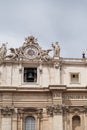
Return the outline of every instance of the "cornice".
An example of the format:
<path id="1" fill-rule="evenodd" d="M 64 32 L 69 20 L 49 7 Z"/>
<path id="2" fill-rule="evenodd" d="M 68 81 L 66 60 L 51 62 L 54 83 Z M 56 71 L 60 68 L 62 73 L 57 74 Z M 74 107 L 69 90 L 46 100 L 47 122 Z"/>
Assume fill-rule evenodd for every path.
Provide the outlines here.
<path id="1" fill-rule="evenodd" d="M 0 86 L 0 92 L 51 92 L 56 91 L 63 92 L 67 93 L 65 92 L 87 92 L 87 87 L 68 87 L 65 85 L 50 85 L 47 87 L 41 87 L 43 88 L 39 87 L 19 87 L 15 86 L 17 87 L 13 86 Z"/>
<path id="2" fill-rule="evenodd" d="M 57 90 L 62 91 L 66 90 L 66 85 L 49 85 L 49 89 L 50 91 Z"/>

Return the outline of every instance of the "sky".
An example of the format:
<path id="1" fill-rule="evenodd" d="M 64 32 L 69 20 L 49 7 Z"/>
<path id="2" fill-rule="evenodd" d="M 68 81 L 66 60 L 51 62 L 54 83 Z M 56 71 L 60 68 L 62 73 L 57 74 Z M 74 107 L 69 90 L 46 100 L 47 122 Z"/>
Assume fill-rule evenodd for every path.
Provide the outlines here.
<path id="1" fill-rule="evenodd" d="M 7 46 L 8 48 L 12 47 L 16 48 L 22 46 L 23 43 L 25 38 L 31 35 L 38 39 L 38 42 L 40 46 L 44 49 L 50 49 L 52 48 L 51 44 L 56 42 L 57 41 L 58 41 L 61 49 L 61 57 L 70 58 L 78 58 L 82 57 L 82 52 L 84 49 L 87 57 L 87 0 L 0 0 L 0 44 L 8 42 Z"/>

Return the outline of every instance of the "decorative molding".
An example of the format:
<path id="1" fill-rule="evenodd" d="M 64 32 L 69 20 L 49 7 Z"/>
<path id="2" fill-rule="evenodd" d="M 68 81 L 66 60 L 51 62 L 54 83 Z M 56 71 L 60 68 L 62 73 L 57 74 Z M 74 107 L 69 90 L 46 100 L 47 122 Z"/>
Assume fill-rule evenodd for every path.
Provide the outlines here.
<path id="1" fill-rule="evenodd" d="M 5 106 L 7 107 L 2 107 L 1 110 L 1 114 L 4 116 L 9 116 L 13 114 L 14 112 L 14 108 L 12 107 Z"/>
<path id="2" fill-rule="evenodd" d="M 83 95 L 77 93 L 75 94 L 67 94 L 63 95 L 63 99 L 65 100 L 72 99 L 87 99 L 87 95 L 83 94 Z"/>
<path id="3" fill-rule="evenodd" d="M 55 68 L 58 69 L 60 68 L 60 63 L 59 62 L 55 62 L 54 65 Z"/>
<path id="4" fill-rule="evenodd" d="M 53 91 L 53 98 L 62 98 L 62 93 L 58 91 Z"/>
<path id="5" fill-rule="evenodd" d="M 16 48 L 12 48 L 8 49 L 10 50 L 10 53 L 6 55 L 5 51 L 6 52 L 7 52 L 6 47 L 6 45 L 5 47 L 3 43 L 1 49 L 2 51 L 1 50 L 2 55 L 1 55 L 3 59 L 4 56 L 4 60 L 9 61 L 9 60 L 16 61 L 14 60 L 22 62 L 21 61 L 35 60 L 39 61 L 38 60 L 43 62 L 44 61 L 46 62 L 52 59 L 49 55 L 49 52 L 53 50 L 52 49 L 44 50 L 42 50 L 42 49 L 37 42 L 37 39 L 36 38 L 32 36 L 27 36 L 29 37 L 25 38 L 25 40 L 22 46 L 18 48 L 14 49 Z M 2 50 L 2 48 L 3 48 L 5 49 Z"/>
<path id="6" fill-rule="evenodd" d="M 28 114 L 36 114 L 37 116 L 37 118 L 41 118 L 42 116 L 43 109 L 37 108 L 20 108 L 19 110 L 18 108 L 18 113 L 21 119 L 22 117 L 23 119 L 23 115 L 27 113 Z"/>
<path id="7" fill-rule="evenodd" d="M 43 109 L 37 109 L 36 113 L 38 118 L 42 118 L 42 115 Z"/>
<path id="8" fill-rule="evenodd" d="M 87 106 L 64 106 L 63 108 L 63 112 L 64 114 L 69 113 L 75 114 L 76 116 L 76 114 L 85 113 L 83 112 L 87 113 Z"/>
<path id="9" fill-rule="evenodd" d="M 24 111 L 21 107 L 19 110 L 18 108 L 18 114 L 21 120 L 22 117 L 23 118 Z"/>
<path id="10" fill-rule="evenodd" d="M 62 110 L 62 105 L 54 105 L 50 106 L 47 106 L 47 114 L 51 116 L 58 115 L 58 114 L 62 114 L 63 110 L 62 112 L 63 108 Z"/>

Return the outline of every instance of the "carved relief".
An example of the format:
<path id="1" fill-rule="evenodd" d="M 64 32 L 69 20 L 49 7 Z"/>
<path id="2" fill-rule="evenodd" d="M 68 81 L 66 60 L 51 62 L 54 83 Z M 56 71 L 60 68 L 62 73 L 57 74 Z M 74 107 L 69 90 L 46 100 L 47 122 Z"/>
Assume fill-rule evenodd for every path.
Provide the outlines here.
<path id="1" fill-rule="evenodd" d="M 21 109 L 18 109 L 18 114 L 20 118 L 23 118 L 24 111 L 21 107 Z"/>
<path id="2" fill-rule="evenodd" d="M 11 59 L 15 59 L 15 60 L 20 58 L 20 53 L 19 49 L 15 48 L 17 49 L 11 48 L 10 49 L 10 54 L 5 57 Z"/>
<path id="3" fill-rule="evenodd" d="M 64 106 L 63 108 L 63 112 L 66 113 L 71 113 L 76 115 L 77 114 L 84 113 L 85 112 L 86 114 L 87 110 L 87 106 Z"/>
<path id="4" fill-rule="evenodd" d="M 62 94 L 58 91 L 54 91 L 53 94 L 53 98 L 61 98 L 62 96 Z"/>
<path id="5" fill-rule="evenodd" d="M 87 99 L 87 95 L 85 94 L 77 94 L 79 93 L 73 94 L 74 93 L 70 94 L 67 94 L 63 95 L 63 99 L 67 100 L 70 99 Z"/>
<path id="6" fill-rule="evenodd" d="M 18 114 L 20 118 L 23 118 L 23 115 L 27 113 L 28 114 L 33 114 L 31 115 L 36 114 L 37 116 L 37 118 L 41 118 L 42 116 L 43 109 L 37 108 L 23 108 L 25 109 L 21 108 L 19 109 L 18 110 Z"/>
<path id="7" fill-rule="evenodd" d="M 55 62 L 54 66 L 57 70 L 60 66 L 60 63 L 59 62 Z"/>
<path id="8" fill-rule="evenodd" d="M 32 36 L 29 36 L 25 38 L 25 41 L 23 45 L 25 48 L 27 45 L 36 44 L 38 45 L 37 40 L 36 38 Z"/>
<path id="9" fill-rule="evenodd" d="M 63 110 L 61 105 L 55 105 L 51 106 L 47 106 L 47 114 L 51 116 L 55 115 L 60 114 L 62 113 L 62 109 Z"/>
<path id="10" fill-rule="evenodd" d="M 5 106 L 7 107 L 2 107 L 1 109 L 1 113 L 3 116 L 7 116 L 8 115 L 9 116 L 13 114 L 14 110 L 14 108 L 12 107 Z"/>
<path id="11" fill-rule="evenodd" d="M 47 61 L 51 59 L 52 58 L 48 55 L 51 50 L 52 49 L 47 49 L 49 50 L 41 50 L 40 55 L 40 59 L 43 61 Z"/>
<path id="12" fill-rule="evenodd" d="M 47 106 L 47 114 L 51 116 L 53 116 L 53 111 L 54 107 L 52 106 Z"/>
<path id="13" fill-rule="evenodd" d="M 2 45 L 1 50 L 1 58 L 5 58 L 7 60 L 19 60 L 17 61 L 21 60 L 25 60 L 28 59 L 26 60 L 36 59 L 41 61 L 45 61 L 45 62 L 51 59 L 50 55 L 49 57 L 49 51 L 50 53 L 51 49 L 46 50 L 42 50 L 38 43 L 37 44 L 37 39 L 35 37 L 31 36 L 30 36 L 26 38 L 25 39 L 25 43 L 24 41 L 23 46 L 20 47 L 15 49 L 13 48 L 8 49 L 10 50 L 10 52 L 7 56 L 6 54 L 7 50 L 5 44 Z"/>
<path id="14" fill-rule="evenodd" d="M 12 48 L 8 49 L 10 50 L 10 53 L 7 53 L 7 51 L 6 44 L 2 44 L 1 48 L 0 49 L 0 59 L 9 60 L 19 60 L 17 61 L 22 60 L 26 60 L 26 59 L 28 60 L 35 59 L 47 62 L 48 61 L 52 59 L 52 57 L 50 57 L 49 52 L 53 50 L 51 49 L 44 50 L 42 49 L 41 48 L 38 43 L 36 38 L 32 36 L 27 36 L 29 37 L 25 38 L 25 40 L 22 46 L 18 48 Z M 52 44 L 54 55 L 54 56 L 59 57 L 60 57 L 60 48 L 58 44 L 58 42 L 54 43 L 56 44 Z M 57 69 L 59 66 L 58 62 L 55 66 Z"/>
<path id="15" fill-rule="evenodd" d="M 43 109 L 37 109 L 37 113 L 36 111 L 37 115 L 37 117 L 40 118 L 42 118 L 42 115 Z"/>

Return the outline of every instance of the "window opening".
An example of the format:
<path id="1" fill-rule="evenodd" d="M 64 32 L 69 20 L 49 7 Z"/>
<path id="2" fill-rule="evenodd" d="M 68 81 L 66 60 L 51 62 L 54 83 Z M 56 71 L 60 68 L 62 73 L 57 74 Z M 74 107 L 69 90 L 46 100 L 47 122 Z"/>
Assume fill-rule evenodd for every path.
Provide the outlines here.
<path id="1" fill-rule="evenodd" d="M 37 68 L 24 68 L 24 82 L 37 82 Z"/>
<path id="2" fill-rule="evenodd" d="M 31 116 L 29 118 L 28 116 L 25 120 L 25 130 L 35 130 L 35 118 Z"/>

